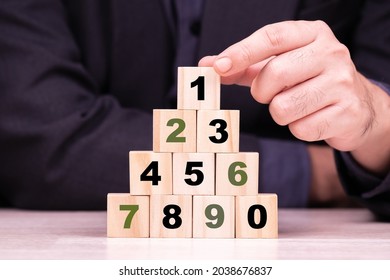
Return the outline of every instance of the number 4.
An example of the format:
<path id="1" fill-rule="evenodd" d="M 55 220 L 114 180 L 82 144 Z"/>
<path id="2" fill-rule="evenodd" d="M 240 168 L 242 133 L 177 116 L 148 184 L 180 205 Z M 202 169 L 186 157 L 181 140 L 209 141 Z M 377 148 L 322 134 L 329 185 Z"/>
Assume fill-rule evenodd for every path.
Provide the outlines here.
<path id="1" fill-rule="evenodd" d="M 162 176 L 158 175 L 158 161 L 152 161 L 148 166 L 143 172 L 140 176 L 140 181 L 151 181 L 154 186 L 158 185 L 158 182 L 161 181 L 161 177 Z M 147 175 L 150 173 L 151 173 L 151 175 Z"/>

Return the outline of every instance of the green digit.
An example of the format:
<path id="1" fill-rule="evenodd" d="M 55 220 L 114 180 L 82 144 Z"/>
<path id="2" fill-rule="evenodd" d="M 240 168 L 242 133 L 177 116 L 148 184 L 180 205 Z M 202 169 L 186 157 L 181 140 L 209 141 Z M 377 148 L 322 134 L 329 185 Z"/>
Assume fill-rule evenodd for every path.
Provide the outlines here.
<path id="1" fill-rule="evenodd" d="M 247 167 L 245 163 L 243 162 L 234 162 L 229 166 L 228 173 L 228 177 L 231 184 L 235 186 L 241 186 L 246 184 L 248 178 L 247 173 L 243 170 L 239 169 L 237 170 L 238 166 L 240 168 L 245 168 Z M 237 174 L 239 176 L 239 180 L 236 179 Z"/>
<path id="2" fill-rule="evenodd" d="M 210 222 L 206 222 L 206 225 L 210 228 L 217 228 L 221 227 L 224 221 L 224 211 L 222 207 L 220 205 L 216 204 L 209 204 L 205 209 L 205 215 L 209 220 L 214 221 L 215 219 L 215 223 Z M 214 215 L 212 214 L 212 210 L 215 209 L 217 213 Z"/>
<path id="3" fill-rule="evenodd" d="M 131 223 L 133 218 L 135 214 L 139 209 L 139 205 L 120 205 L 120 211 L 129 211 L 128 217 L 127 215 L 124 225 L 124 228 L 129 228 L 131 227 Z"/>
<path id="4" fill-rule="evenodd" d="M 179 134 L 183 132 L 186 126 L 184 120 L 178 118 L 174 118 L 169 120 L 168 119 L 167 126 L 173 126 L 176 124 L 178 125 L 176 129 L 168 136 L 166 141 L 169 142 L 179 143 L 183 143 L 186 141 L 186 137 L 180 136 L 178 136 Z"/>

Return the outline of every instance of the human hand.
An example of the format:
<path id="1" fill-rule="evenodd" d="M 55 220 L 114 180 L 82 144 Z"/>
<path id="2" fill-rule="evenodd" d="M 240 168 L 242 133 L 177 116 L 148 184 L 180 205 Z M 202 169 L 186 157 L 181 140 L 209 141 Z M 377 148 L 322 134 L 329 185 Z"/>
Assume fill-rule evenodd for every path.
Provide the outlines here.
<path id="1" fill-rule="evenodd" d="M 347 47 L 338 41 L 329 27 L 323 21 L 287 21 L 266 26 L 239 42 L 231 46 L 218 55 L 206 57 L 199 62 L 199 66 L 213 66 L 222 78 L 222 82 L 228 84 L 232 83 L 249 86 L 254 99 L 261 103 L 269 104 L 269 110 L 276 123 L 288 126 L 293 135 L 300 139 L 307 141 L 325 140 L 333 148 L 343 151 L 351 151 L 359 162 L 365 167 L 375 172 L 384 172 L 390 168 L 390 99 L 388 95 L 357 72 Z"/>

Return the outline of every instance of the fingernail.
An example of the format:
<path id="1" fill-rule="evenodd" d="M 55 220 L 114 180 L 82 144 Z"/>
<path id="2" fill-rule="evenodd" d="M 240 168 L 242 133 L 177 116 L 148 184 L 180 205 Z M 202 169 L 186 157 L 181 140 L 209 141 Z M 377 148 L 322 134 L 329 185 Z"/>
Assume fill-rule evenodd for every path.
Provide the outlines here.
<path id="1" fill-rule="evenodd" d="M 215 62 L 215 66 L 220 73 L 225 73 L 229 71 L 232 67 L 232 60 L 230 58 L 226 57 L 224 57 L 217 59 Z"/>

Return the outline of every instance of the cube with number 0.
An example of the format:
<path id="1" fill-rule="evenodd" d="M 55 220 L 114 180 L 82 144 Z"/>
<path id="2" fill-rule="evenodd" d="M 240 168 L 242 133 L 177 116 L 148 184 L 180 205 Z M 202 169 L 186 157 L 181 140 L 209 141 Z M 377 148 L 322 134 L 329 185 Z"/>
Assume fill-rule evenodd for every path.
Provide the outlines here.
<path id="1" fill-rule="evenodd" d="M 130 191 L 131 195 L 141 195 L 164 194 L 172 194 L 172 153 L 156 153 L 149 151 L 132 151 L 129 153 Z"/>
<path id="2" fill-rule="evenodd" d="M 236 196 L 236 238 L 278 238 L 278 211 L 277 194 L 263 194 L 265 193 L 254 196 Z"/>

